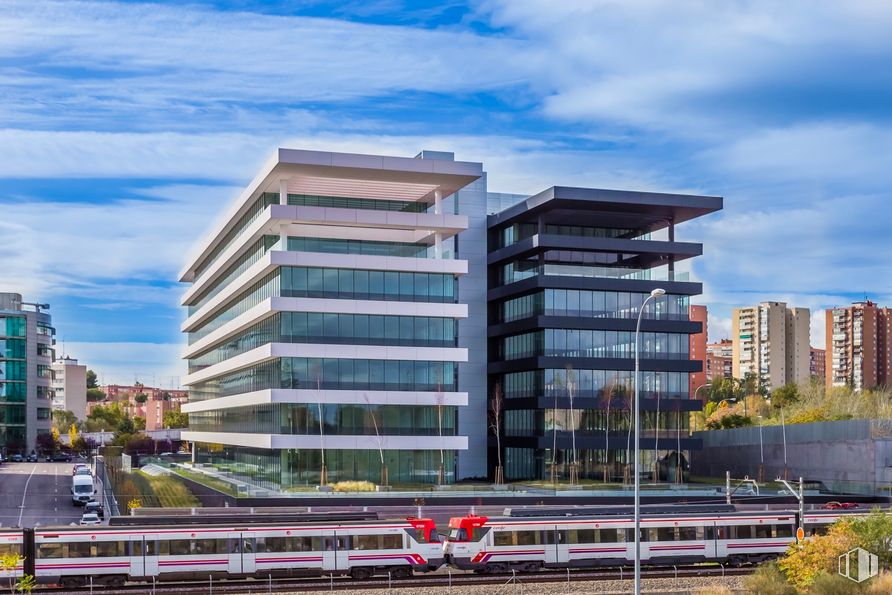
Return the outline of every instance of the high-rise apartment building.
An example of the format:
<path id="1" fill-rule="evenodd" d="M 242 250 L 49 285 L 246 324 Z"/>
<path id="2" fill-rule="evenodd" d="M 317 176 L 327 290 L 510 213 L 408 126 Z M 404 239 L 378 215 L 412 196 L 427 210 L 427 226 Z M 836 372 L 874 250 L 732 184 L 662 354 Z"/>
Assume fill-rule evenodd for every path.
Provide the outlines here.
<path id="1" fill-rule="evenodd" d="M 690 378 L 690 395 L 692 399 L 699 388 L 708 383 L 706 364 L 707 356 L 708 322 L 708 313 L 707 306 L 703 305 L 691 305 L 689 308 L 689 317 L 691 321 L 700 323 L 702 330 L 689 336 L 689 355 L 691 360 L 703 362 L 703 364 L 700 371 L 691 373 Z"/>
<path id="2" fill-rule="evenodd" d="M 547 461 L 567 465 L 573 427 L 581 476 L 600 477 L 606 463 L 613 477 L 626 463 L 635 322 L 643 300 L 657 287 L 668 294 L 648 304 L 641 327 L 641 389 L 644 420 L 641 445 L 666 457 L 680 446 L 687 452 L 699 442 L 686 437 L 687 412 L 700 407 L 690 399 L 689 374 L 701 371 L 702 362 L 691 360 L 690 337 L 704 328 L 689 316 L 689 298 L 703 291 L 675 266 L 702 253 L 701 244 L 675 241 L 676 225 L 722 208 L 722 198 L 555 187 L 534 196 L 488 193 L 482 164 L 456 161 L 451 153 L 423 151 L 415 159 L 280 149 L 201 243 L 180 278 L 192 286 L 185 292 L 189 401 L 183 408 L 191 423 L 183 438 L 194 443 L 197 463 L 223 466 L 254 483 L 277 488 L 319 482 L 324 461 L 329 479 L 380 479 L 382 462 L 392 482 L 436 482 L 443 467 L 446 481 L 492 473 L 495 441 L 489 434 L 488 398 L 497 384 L 504 391 L 503 441 L 506 478 L 542 478 Z M 569 387 L 576 394 L 571 405 L 564 391 Z"/>
<path id="3" fill-rule="evenodd" d="M 811 347 L 810 352 L 810 377 L 815 380 L 821 383 L 825 383 L 826 371 L 826 349 Z"/>
<path id="4" fill-rule="evenodd" d="M 825 359 L 826 386 L 850 386 L 857 390 L 889 385 L 892 378 L 890 355 L 892 348 L 892 309 L 879 307 L 871 301 L 856 302 L 850 306 L 828 309 L 825 313 L 826 348 Z"/>
<path id="5" fill-rule="evenodd" d="M 706 346 L 707 355 L 705 369 L 706 367 L 706 380 L 710 383 L 720 378 L 733 378 L 733 342 L 729 339 L 723 339 L 716 343 L 711 343 Z"/>
<path id="6" fill-rule="evenodd" d="M 807 382 L 809 377 L 810 343 L 809 310 L 805 308 L 789 308 L 783 302 L 763 302 L 757 306 L 734 309 L 732 316 L 733 367 L 732 371 L 735 378 L 744 379 L 750 374 L 758 378 L 763 388 L 771 390 L 789 383 Z"/>
<path id="7" fill-rule="evenodd" d="M 51 366 L 53 373 L 52 387 L 54 394 L 52 405 L 53 409 L 72 412 L 80 420 L 85 420 L 87 411 L 86 388 L 86 376 L 87 368 L 83 365 L 79 365 L 77 360 L 63 355 L 62 358 L 55 360 Z"/>
<path id="8" fill-rule="evenodd" d="M 25 454 L 37 449 L 37 435 L 50 432 L 53 390 L 51 365 L 54 357 L 55 332 L 50 315 L 44 311 L 49 305 L 23 302 L 21 295 L 16 293 L 0 293 L 0 447 L 8 454 Z"/>

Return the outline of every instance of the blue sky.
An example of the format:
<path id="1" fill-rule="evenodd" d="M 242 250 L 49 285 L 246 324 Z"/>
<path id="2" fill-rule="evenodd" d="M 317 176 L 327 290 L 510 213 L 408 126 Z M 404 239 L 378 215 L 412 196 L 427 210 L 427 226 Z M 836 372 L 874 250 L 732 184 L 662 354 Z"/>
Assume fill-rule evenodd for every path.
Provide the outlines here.
<path id="1" fill-rule="evenodd" d="M 705 254 L 692 271 L 704 284 L 712 340 L 728 335 L 730 307 L 772 298 L 813 309 L 812 344 L 823 345 L 820 309 L 868 297 L 890 305 L 889 248 L 892 133 L 891 4 L 864 0 L 835 1 L 501 0 L 426 3 L 395 0 L 339 2 L 307 1 L 104 2 L 4 0 L 0 14 L 0 287 L 50 304 L 66 351 L 96 369 L 107 382 L 141 381 L 171 386 L 182 377 L 178 272 L 188 251 L 277 145 L 411 156 L 422 148 L 453 151 L 459 159 L 484 161 L 492 191 L 533 193 L 553 184 L 702 193 L 725 196 L 725 211 L 680 229 L 681 238 L 705 242 Z"/>

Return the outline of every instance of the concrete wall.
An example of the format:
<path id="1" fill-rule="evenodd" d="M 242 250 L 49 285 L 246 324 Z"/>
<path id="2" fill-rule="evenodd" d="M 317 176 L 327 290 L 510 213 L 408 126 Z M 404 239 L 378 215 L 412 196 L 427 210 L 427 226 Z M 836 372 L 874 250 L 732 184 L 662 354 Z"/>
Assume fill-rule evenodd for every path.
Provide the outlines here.
<path id="1" fill-rule="evenodd" d="M 789 480 L 803 478 L 808 481 L 821 481 L 830 490 L 861 494 L 871 494 L 892 489 L 892 422 L 885 420 L 847 420 L 786 426 L 786 460 Z M 697 476 L 723 477 L 728 470 L 734 478 L 758 478 L 760 459 L 760 427 L 755 427 L 727 430 L 695 432 L 695 437 L 703 439 L 703 450 L 692 454 L 691 474 Z M 784 429 L 780 426 L 763 426 L 762 431 L 762 451 L 764 455 L 764 480 L 771 481 L 784 474 Z"/>

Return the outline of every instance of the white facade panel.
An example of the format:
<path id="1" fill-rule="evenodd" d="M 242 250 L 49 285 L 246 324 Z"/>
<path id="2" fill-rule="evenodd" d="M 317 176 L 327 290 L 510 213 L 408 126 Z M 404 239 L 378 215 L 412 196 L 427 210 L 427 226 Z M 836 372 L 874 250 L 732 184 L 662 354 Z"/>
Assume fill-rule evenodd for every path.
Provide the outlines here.
<path id="1" fill-rule="evenodd" d="M 267 389 L 209 400 L 186 403 L 180 409 L 187 413 L 218 410 L 251 405 L 276 403 L 291 404 L 324 403 L 322 404 L 391 405 L 467 406 L 469 394 L 462 392 L 397 391 L 348 390 L 277 389 Z"/>

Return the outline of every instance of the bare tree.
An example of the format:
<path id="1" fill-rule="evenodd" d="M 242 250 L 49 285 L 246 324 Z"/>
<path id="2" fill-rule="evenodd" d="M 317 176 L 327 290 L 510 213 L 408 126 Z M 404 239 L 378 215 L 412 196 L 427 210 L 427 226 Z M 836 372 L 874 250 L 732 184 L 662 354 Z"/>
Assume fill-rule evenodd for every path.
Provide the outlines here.
<path id="1" fill-rule="evenodd" d="M 551 483 L 554 484 L 557 482 L 557 430 L 558 408 L 558 392 L 557 388 L 562 382 L 559 378 L 555 378 L 553 390 L 554 398 L 552 416 L 552 427 L 553 441 L 552 456 L 550 476 Z"/>
<path id="2" fill-rule="evenodd" d="M 490 411 L 491 415 L 490 426 L 496 439 L 497 447 L 497 466 L 495 470 L 495 484 L 500 485 L 504 483 L 504 475 L 502 462 L 501 439 L 501 421 L 504 404 L 504 398 L 500 384 L 496 383 L 490 400 Z"/>
<path id="3" fill-rule="evenodd" d="M 578 483 L 578 466 L 575 431 L 577 423 L 574 407 L 574 392 L 575 384 L 573 370 L 571 365 L 567 363 L 566 370 L 566 387 L 569 403 L 569 411 L 571 435 L 571 451 L 570 474 L 570 482 L 574 485 Z"/>
<path id="4" fill-rule="evenodd" d="M 609 483 L 610 479 L 609 468 L 609 420 L 611 403 L 616 386 L 616 380 L 615 377 L 605 386 L 606 404 L 605 431 L 605 451 L 604 458 L 603 479 L 604 483 Z"/>
<path id="5" fill-rule="evenodd" d="M 445 398 L 441 383 L 438 379 L 436 395 L 439 443 L 440 462 L 438 472 L 438 485 L 445 485 L 445 462 L 443 444 L 443 433 L 442 414 Z"/>
<path id="6" fill-rule="evenodd" d="M 327 468 L 325 460 L 324 429 L 323 410 L 321 400 L 321 378 L 317 373 L 317 406 L 319 422 L 320 440 L 321 467 L 320 474 L 320 485 L 324 486 L 328 484 Z"/>
<path id="7" fill-rule="evenodd" d="M 373 424 L 376 438 L 376 442 L 379 452 L 381 469 L 380 474 L 380 485 L 387 486 L 389 482 L 388 472 L 383 451 L 383 440 L 379 432 L 375 413 L 372 408 L 368 395 L 364 392 L 364 399 L 367 405 Z"/>

